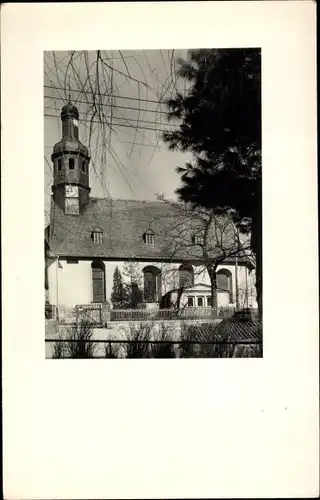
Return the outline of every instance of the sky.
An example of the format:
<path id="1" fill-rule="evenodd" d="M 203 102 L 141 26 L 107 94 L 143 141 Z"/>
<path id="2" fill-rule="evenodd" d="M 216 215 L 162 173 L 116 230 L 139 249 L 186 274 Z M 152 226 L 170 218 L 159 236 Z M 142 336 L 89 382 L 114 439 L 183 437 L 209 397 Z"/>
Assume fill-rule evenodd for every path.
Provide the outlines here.
<path id="1" fill-rule="evenodd" d="M 91 196 L 133 199 L 155 200 L 158 193 L 168 198 L 174 198 L 174 192 L 181 182 L 175 170 L 176 166 L 182 166 L 191 159 L 190 153 L 171 152 L 161 139 L 162 131 L 177 128 L 175 123 L 168 124 L 166 120 L 165 106 L 162 101 L 175 95 L 176 91 L 185 92 L 187 83 L 175 76 L 176 61 L 179 57 L 186 58 L 187 50 L 93 51 L 44 52 L 44 159 L 45 223 L 48 223 L 52 178 L 52 168 L 51 155 L 54 144 L 61 139 L 61 129 L 60 112 L 69 97 L 79 110 L 79 137 L 81 142 L 89 148 L 91 158 L 90 171 Z"/>

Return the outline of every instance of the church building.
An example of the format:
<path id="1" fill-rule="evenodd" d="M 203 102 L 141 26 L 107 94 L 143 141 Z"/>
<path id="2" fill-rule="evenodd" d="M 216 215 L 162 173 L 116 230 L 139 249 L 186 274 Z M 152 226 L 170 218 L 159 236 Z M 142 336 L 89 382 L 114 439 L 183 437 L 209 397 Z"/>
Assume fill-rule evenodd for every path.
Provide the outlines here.
<path id="1" fill-rule="evenodd" d="M 145 304 L 148 308 L 171 307 L 171 302 L 166 299 L 177 290 L 183 289 L 181 304 L 187 307 L 210 307 L 212 303 L 210 279 L 201 259 L 201 246 L 204 237 L 190 226 L 178 245 L 174 230 L 177 226 L 177 215 L 171 205 L 163 201 L 144 201 L 91 197 L 89 180 L 90 160 L 88 148 L 80 142 L 78 128 L 79 113 L 76 107 L 70 102 L 62 108 L 61 116 L 62 126 L 62 138 L 53 148 L 52 158 L 53 170 L 50 223 L 45 230 L 45 276 L 46 302 L 60 310 L 71 309 L 75 306 L 109 302 L 110 306 L 114 272 L 117 266 L 122 273 L 125 263 L 134 261 L 140 270 Z M 244 254 L 227 259 L 218 266 L 218 306 L 223 307 L 256 307 L 254 266 L 250 258 Z"/>

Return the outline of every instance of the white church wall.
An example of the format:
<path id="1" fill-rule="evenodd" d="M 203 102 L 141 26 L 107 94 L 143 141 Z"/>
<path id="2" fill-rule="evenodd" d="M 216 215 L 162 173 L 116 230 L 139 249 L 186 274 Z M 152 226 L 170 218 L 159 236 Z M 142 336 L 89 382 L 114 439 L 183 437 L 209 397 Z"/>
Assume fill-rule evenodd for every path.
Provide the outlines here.
<path id="1" fill-rule="evenodd" d="M 57 268 L 57 263 L 55 262 L 49 267 L 49 287 L 51 291 L 50 300 L 51 304 L 69 308 L 73 308 L 76 304 L 89 304 L 92 300 L 91 261 L 78 260 L 78 263 L 69 263 L 64 259 L 59 260 L 58 271 Z"/>
<path id="2" fill-rule="evenodd" d="M 243 308 L 248 306 L 248 277 L 247 268 L 243 266 L 238 266 L 238 296 L 239 308 Z M 236 292 L 235 288 L 236 286 L 236 282 L 234 285 L 234 301 L 236 301 Z"/>
<path id="3" fill-rule="evenodd" d="M 57 289 L 56 268 L 56 261 L 50 264 L 47 269 L 48 285 L 48 297 L 49 303 L 53 305 L 57 305 Z"/>
<path id="4" fill-rule="evenodd" d="M 58 270 L 56 262 L 53 262 L 48 269 L 49 295 L 49 300 L 52 305 L 64 306 L 68 308 L 72 308 L 78 304 L 88 304 L 92 302 L 92 273 L 91 266 L 92 260 L 78 260 L 78 263 L 68 263 L 66 260 L 60 259 Z M 179 287 L 179 271 L 180 263 L 161 263 L 152 261 L 142 262 L 141 261 L 137 263 L 141 274 L 141 283 L 143 287 L 143 268 L 147 266 L 152 266 L 156 267 L 161 271 L 162 279 L 162 285 L 161 296 L 166 293 Z M 255 296 L 255 275 L 254 270 L 250 273 L 245 266 L 238 265 L 238 283 L 239 303 L 240 307 L 257 307 Z M 126 261 L 113 261 L 105 260 L 105 275 L 106 297 L 110 303 L 113 286 L 113 277 L 116 266 L 124 276 Z M 204 296 L 204 305 L 207 305 L 206 297 L 210 295 L 210 280 L 207 271 L 201 266 L 193 266 L 194 272 L 194 286 L 201 284 L 208 286 L 208 293 L 201 295 L 201 291 L 194 296 Z M 232 275 L 233 299 L 233 305 L 235 305 L 236 295 L 235 265 L 220 265 L 218 270 L 223 268 L 229 270 Z M 220 292 L 218 299 L 219 306 L 222 307 L 228 305 L 227 294 Z M 194 304 L 197 305 L 197 299 Z"/>
<path id="5" fill-rule="evenodd" d="M 248 303 L 249 307 L 252 307 L 257 308 L 258 306 L 256 296 L 256 289 L 255 285 L 256 281 L 256 274 L 254 269 L 250 273 L 248 270 Z"/>

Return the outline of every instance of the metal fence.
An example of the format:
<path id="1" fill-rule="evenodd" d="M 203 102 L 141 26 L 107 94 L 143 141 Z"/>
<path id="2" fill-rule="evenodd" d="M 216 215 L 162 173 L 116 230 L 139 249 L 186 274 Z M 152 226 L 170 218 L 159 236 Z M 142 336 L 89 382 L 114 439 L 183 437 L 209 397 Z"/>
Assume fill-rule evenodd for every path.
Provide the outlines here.
<path id="1" fill-rule="evenodd" d="M 187 307 L 189 308 L 175 309 L 112 309 L 110 312 L 110 321 L 154 321 L 163 320 L 186 319 L 211 319 L 216 316 L 212 308 L 202 307 L 197 308 L 195 307 Z"/>
<path id="2" fill-rule="evenodd" d="M 58 359 L 65 358 L 91 359 L 104 358 L 111 359 L 150 358 L 223 358 L 237 358 L 241 357 L 246 358 L 262 357 L 262 344 L 260 340 L 256 339 L 252 339 L 239 341 L 226 339 L 213 341 L 185 340 L 84 340 L 74 340 L 57 338 L 55 339 L 46 339 L 46 343 L 54 343 L 52 355 L 47 357 Z"/>
<path id="3" fill-rule="evenodd" d="M 50 343 L 52 349 L 46 349 L 47 357 L 72 357 L 81 358 L 96 357 L 119 358 L 143 358 L 166 357 L 170 358 L 191 357 L 262 357 L 262 325 L 247 315 L 236 315 L 234 317 L 206 322 L 143 322 L 129 323 L 123 330 L 123 325 L 119 325 L 112 329 L 102 331 L 100 335 L 105 335 L 105 338 L 97 338 L 98 333 L 94 331 L 88 321 L 75 324 L 66 330 L 63 337 L 56 334 L 46 339 L 46 344 Z"/>
<path id="4" fill-rule="evenodd" d="M 222 318 L 229 318 L 233 316 L 236 310 L 233 308 L 220 308 L 217 313 L 212 307 L 186 307 L 178 309 L 112 309 L 110 312 L 110 321 L 147 321 L 180 320 L 206 320 Z"/>
<path id="5" fill-rule="evenodd" d="M 217 312 L 211 307 L 185 307 L 178 309 L 151 309 L 147 308 L 141 309 L 111 309 L 106 317 L 103 316 L 103 303 L 92 303 L 88 304 L 78 305 L 73 308 L 63 306 L 55 307 L 57 306 L 46 305 L 46 318 L 56 319 L 62 324 L 73 324 L 82 319 L 87 321 L 96 327 L 103 327 L 108 321 L 115 322 L 135 322 L 150 321 L 154 322 L 176 320 L 201 320 L 228 319 L 242 311 L 231 307 L 219 308 Z M 249 313 L 252 317 L 257 315 L 257 310 L 251 309 Z"/>

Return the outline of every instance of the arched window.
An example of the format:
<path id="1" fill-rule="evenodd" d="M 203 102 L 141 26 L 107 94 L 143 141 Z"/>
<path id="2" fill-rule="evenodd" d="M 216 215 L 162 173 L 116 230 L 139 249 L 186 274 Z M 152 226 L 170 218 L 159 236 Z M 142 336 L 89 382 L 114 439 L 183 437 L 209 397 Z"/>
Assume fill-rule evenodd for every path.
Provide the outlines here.
<path id="1" fill-rule="evenodd" d="M 154 245 L 155 243 L 155 237 L 154 232 L 150 229 L 149 229 L 144 233 L 143 238 L 144 242 L 148 245 Z"/>
<path id="2" fill-rule="evenodd" d="M 144 298 L 145 302 L 155 303 L 159 301 L 161 297 L 161 271 L 157 268 L 153 266 L 148 266 L 143 269 L 144 279 Z"/>
<path id="3" fill-rule="evenodd" d="M 83 173 L 86 173 L 86 162 L 84 159 L 82 162 L 81 168 Z"/>
<path id="4" fill-rule="evenodd" d="M 74 170 L 75 163 L 73 158 L 69 158 L 69 168 L 70 170 Z"/>
<path id="5" fill-rule="evenodd" d="M 105 281 L 105 266 L 103 262 L 99 260 L 94 260 L 91 265 L 92 271 L 92 282 L 93 298 L 93 302 L 104 302 L 106 298 Z"/>
<path id="6" fill-rule="evenodd" d="M 230 271 L 226 269 L 222 269 L 217 272 L 217 285 L 218 289 L 224 291 L 228 291 L 230 296 L 230 300 L 232 303 L 232 275 Z"/>
<path id="7" fill-rule="evenodd" d="M 179 268 L 179 287 L 182 288 L 189 286 L 192 286 L 194 282 L 194 276 L 193 267 L 190 265 L 186 264 L 182 264 Z"/>
<path id="8" fill-rule="evenodd" d="M 62 167 L 62 160 L 60 159 L 59 158 L 58 163 L 57 170 L 60 171 L 61 171 Z"/>
<path id="9" fill-rule="evenodd" d="M 94 228 L 91 234 L 92 239 L 94 243 L 103 243 L 103 230 L 102 232 L 101 228 L 97 227 L 98 228 Z"/>

